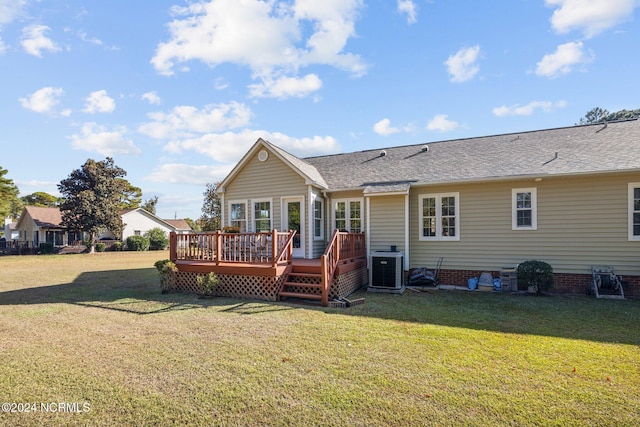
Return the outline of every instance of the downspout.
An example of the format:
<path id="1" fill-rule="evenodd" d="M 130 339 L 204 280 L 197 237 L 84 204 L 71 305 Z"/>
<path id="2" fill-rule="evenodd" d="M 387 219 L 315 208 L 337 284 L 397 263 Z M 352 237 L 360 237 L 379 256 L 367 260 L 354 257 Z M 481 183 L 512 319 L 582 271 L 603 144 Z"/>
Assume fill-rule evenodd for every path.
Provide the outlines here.
<path id="1" fill-rule="evenodd" d="M 410 237 L 409 226 L 410 221 L 409 220 L 409 192 L 405 196 L 405 245 L 404 270 L 408 272 L 410 263 L 409 261 L 410 255 L 410 245 L 409 241 Z"/>
<path id="2" fill-rule="evenodd" d="M 225 225 L 225 193 L 222 193 L 220 198 L 221 202 L 220 211 L 221 209 L 221 218 L 220 229 L 222 229 Z"/>
<path id="3" fill-rule="evenodd" d="M 365 242 L 366 250 L 367 264 L 370 256 L 371 251 L 370 244 L 370 203 L 371 197 L 364 197 L 365 204 L 366 220 L 366 227 Z M 371 267 L 367 265 L 368 268 Z"/>
<path id="4" fill-rule="evenodd" d="M 307 203 L 307 231 L 306 229 L 307 237 L 305 240 L 305 258 L 314 258 L 314 233 L 313 229 L 314 215 L 314 201 L 315 201 L 313 197 L 312 186 L 308 184 Z"/>

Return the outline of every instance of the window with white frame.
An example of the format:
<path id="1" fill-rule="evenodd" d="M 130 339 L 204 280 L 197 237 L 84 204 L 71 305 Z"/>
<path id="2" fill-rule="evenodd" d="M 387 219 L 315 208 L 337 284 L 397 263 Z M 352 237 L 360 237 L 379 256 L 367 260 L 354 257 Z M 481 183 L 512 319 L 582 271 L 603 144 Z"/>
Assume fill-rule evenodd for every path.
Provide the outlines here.
<path id="1" fill-rule="evenodd" d="M 537 188 L 525 188 L 523 189 L 512 189 L 512 230 L 537 230 Z"/>
<path id="2" fill-rule="evenodd" d="M 241 233 L 247 231 L 247 201 L 230 201 L 229 204 L 229 220 L 228 225 L 232 227 L 237 227 Z"/>
<path id="3" fill-rule="evenodd" d="M 629 186 L 629 240 L 640 240 L 640 183 L 630 183 Z"/>
<path id="4" fill-rule="evenodd" d="M 314 202 L 314 239 L 324 239 L 324 226 L 323 219 L 324 205 L 322 199 L 315 199 Z"/>
<path id="5" fill-rule="evenodd" d="M 263 200 L 258 201 L 254 201 L 253 204 L 254 209 L 253 212 L 254 232 L 266 232 L 271 231 L 271 219 L 272 215 L 271 208 L 271 201 Z"/>
<path id="6" fill-rule="evenodd" d="M 427 194 L 419 196 L 419 212 L 421 224 L 419 236 L 420 240 L 460 240 L 460 234 L 459 193 L 444 193 L 440 194 Z"/>
<path id="7" fill-rule="evenodd" d="M 359 199 L 360 200 L 336 200 L 333 206 L 334 226 L 337 230 L 357 233 L 361 233 L 363 229 L 362 216 L 362 209 L 363 201 Z"/>

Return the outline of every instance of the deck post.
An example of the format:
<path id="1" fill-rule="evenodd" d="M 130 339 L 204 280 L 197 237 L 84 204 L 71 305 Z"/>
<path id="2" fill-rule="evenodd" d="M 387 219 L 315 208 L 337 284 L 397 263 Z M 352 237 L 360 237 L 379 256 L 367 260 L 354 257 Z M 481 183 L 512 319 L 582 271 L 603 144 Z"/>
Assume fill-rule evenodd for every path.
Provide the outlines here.
<path id="1" fill-rule="evenodd" d="M 215 241 L 215 262 L 216 266 L 218 266 L 220 262 L 220 253 L 222 249 L 222 241 L 221 237 L 220 230 L 216 230 Z"/>
<path id="2" fill-rule="evenodd" d="M 272 232 L 272 267 L 276 266 L 277 259 L 276 259 L 278 252 L 278 241 L 277 243 L 278 238 L 277 229 L 273 229 Z"/>
<path id="3" fill-rule="evenodd" d="M 176 233 L 172 231 L 171 233 L 170 231 L 170 260 L 175 263 L 177 259 L 177 238 Z"/>

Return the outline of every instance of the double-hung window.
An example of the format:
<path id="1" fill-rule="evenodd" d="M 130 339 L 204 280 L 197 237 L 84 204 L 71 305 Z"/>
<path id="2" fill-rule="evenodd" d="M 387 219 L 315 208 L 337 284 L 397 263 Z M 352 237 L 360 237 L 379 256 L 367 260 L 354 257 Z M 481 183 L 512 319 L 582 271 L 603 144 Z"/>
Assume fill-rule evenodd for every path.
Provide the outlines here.
<path id="1" fill-rule="evenodd" d="M 362 212 L 362 207 L 363 203 L 362 200 L 337 200 L 334 204 L 334 223 L 335 229 L 355 233 L 360 233 L 363 231 Z"/>
<path id="2" fill-rule="evenodd" d="M 247 232 L 247 205 L 246 201 L 233 201 L 229 203 L 229 226 L 236 227 L 238 228 L 240 232 Z"/>
<path id="3" fill-rule="evenodd" d="M 253 212 L 254 214 L 253 218 L 254 222 L 254 232 L 266 232 L 271 231 L 271 219 L 272 215 L 271 208 L 271 201 L 263 200 L 258 201 L 254 201 L 253 204 L 254 208 Z"/>
<path id="4" fill-rule="evenodd" d="M 419 236 L 420 240 L 460 240 L 460 232 L 459 193 L 443 193 L 441 194 L 427 194 L 419 196 L 420 235 Z"/>
<path id="5" fill-rule="evenodd" d="M 536 188 L 525 188 L 523 189 L 512 189 L 512 230 L 537 230 L 537 193 Z"/>
<path id="6" fill-rule="evenodd" d="M 314 199 L 314 210 L 313 208 L 314 215 L 314 220 L 313 224 L 314 228 L 314 239 L 319 240 L 324 238 L 324 228 L 323 217 L 324 205 L 322 199 Z"/>
<path id="7" fill-rule="evenodd" d="M 640 183 L 630 183 L 628 196 L 629 200 L 629 240 L 640 240 Z"/>

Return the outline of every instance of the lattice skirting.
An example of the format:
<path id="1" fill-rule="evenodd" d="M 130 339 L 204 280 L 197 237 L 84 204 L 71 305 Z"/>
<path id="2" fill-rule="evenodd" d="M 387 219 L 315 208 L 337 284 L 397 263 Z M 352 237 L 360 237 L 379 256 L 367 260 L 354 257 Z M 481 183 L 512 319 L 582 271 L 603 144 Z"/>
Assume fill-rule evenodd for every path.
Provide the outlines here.
<path id="1" fill-rule="evenodd" d="M 284 276 L 269 277 L 265 276 L 235 275 L 230 275 L 218 274 L 219 284 L 214 295 L 219 296 L 249 298 L 271 301 L 276 301 L 278 292 L 281 287 L 284 280 Z M 191 272 L 177 272 L 170 280 L 168 290 L 173 291 L 199 294 L 203 294 L 202 289 L 197 280 L 198 276 L 205 276 L 206 274 Z"/>
<path id="2" fill-rule="evenodd" d="M 368 283 L 368 270 L 365 266 L 360 268 L 338 276 L 335 278 L 329 293 L 329 300 L 348 296 Z"/>

